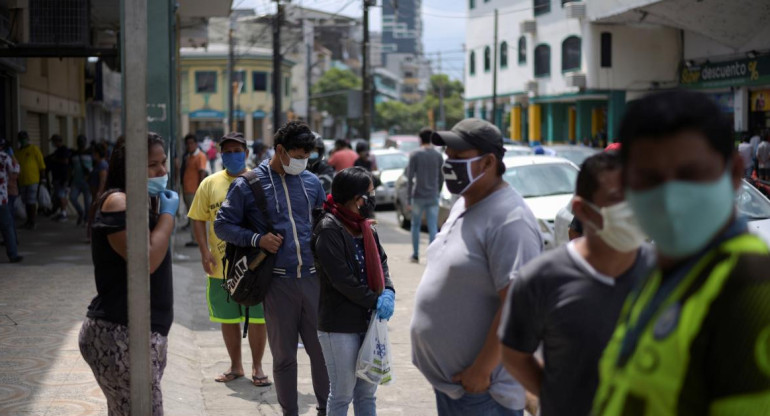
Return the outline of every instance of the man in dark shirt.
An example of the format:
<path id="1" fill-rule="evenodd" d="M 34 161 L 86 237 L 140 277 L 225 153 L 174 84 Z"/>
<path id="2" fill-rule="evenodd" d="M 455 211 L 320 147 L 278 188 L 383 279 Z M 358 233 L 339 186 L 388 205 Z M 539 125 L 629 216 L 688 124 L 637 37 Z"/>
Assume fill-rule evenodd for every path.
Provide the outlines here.
<path id="1" fill-rule="evenodd" d="M 68 195 L 69 191 L 70 171 L 70 162 L 71 150 L 64 145 L 62 136 L 55 134 L 51 138 L 51 143 L 55 146 L 55 150 L 49 157 L 49 165 L 52 176 L 52 182 L 54 189 L 54 195 L 58 204 L 59 211 L 53 219 L 63 222 L 67 220 Z"/>
<path id="2" fill-rule="evenodd" d="M 594 392 L 598 383 L 598 364 L 601 354 L 613 331 L 624 300 L 637 281 L 647 275 L 654 265 L 654 254 L 651 247 L 643 245 L 644 238 L 623 196 L 619 158 L 616 154 L 602 153 L 585 160 L 578 177 L 573 210 L 584 226 L 584 237 L 575 240 L 534 260 L 520 270 L 512 285 L 499 333 L 503 346 L 503 361 L 509 372 L 533 394 L 540 397 L 541 416 L 564 415 L 586 416 L 590 413 Z M 535 358 L 534 353 L 542 343 L 544 363 Z"/>
<path id="3" fill-rule="evenodd" d="M 442 169 L 444 161 L 440 153 L 436 151 L 431 142 L 432 130 L 425 128 L 420 131 L 419 135 L 421 142 L 421 147 L 410 154 L 407 172 L 407 191 L 409 198 L 409 205 L 412 213 L 411 228 L 413 248 L 412 262 L 419 263 L 419 246 L 423 212 L 425 213 L 430 243 L 434 240 L 437 233 L 438 223 L 439 199 L 444 180 Z"/>

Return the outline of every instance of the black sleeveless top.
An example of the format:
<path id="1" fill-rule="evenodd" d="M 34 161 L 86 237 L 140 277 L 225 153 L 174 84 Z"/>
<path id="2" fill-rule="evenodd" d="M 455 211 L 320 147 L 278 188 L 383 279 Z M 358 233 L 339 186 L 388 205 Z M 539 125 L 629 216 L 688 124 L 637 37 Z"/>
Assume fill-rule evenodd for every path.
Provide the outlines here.
<path id="1" fill-rule="evenodd" d="M 92 227 L 92 238 L 91 249 L 97 293 L 88 308 L 87 317 L 104 320 L 126 326 L 128 322 L 127 299 L 127 262 L 109 245 L 108 235 L 125 230 L 126 226 L 126 220 L 125 211 L 117 212 L 101 212 L 101 206 L 95 215 Z M 171 254 L 169 248 L 160 266 L 150 276 L 151 330 L 167 337 L 173 319 L 173 295 Z M 154 228 L 157 223 L 157 216 L 150 214 L 150 230 Z"/>

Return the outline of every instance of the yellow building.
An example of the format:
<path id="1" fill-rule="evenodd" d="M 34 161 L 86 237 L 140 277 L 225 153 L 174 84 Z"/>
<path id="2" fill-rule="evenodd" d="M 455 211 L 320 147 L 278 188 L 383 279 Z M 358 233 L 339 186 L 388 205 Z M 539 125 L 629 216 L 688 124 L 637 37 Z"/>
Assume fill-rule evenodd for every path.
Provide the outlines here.
<path id="1" fill-rule="evenodd" d="M 182 48 L 180 52 L 181 56 L 180 88 L 181 102 L 181 134 L 194 133 L 201 139 L 208 136 L 216 140 L 231 130 L 228 124 L 227 62 L 228 52 L 227 45 L 210 45 L 206 48 Z M 265 48 L 238 46 L 235 53 L 234 81 L 237 85 L 234 97 L 235 115 L 237 122 L 237 130 L 243 132 L 247 139 L 261 139 L 267 144 L 272 144 L 272 126 L 271 122 L 273 109 L 272 84 L 272 51 Z M 284 59 L 282 70 L 283 85 L 281 85 L 283 118 L 287 119 L 291 101 L 291 69 L 293 62 Z"/>

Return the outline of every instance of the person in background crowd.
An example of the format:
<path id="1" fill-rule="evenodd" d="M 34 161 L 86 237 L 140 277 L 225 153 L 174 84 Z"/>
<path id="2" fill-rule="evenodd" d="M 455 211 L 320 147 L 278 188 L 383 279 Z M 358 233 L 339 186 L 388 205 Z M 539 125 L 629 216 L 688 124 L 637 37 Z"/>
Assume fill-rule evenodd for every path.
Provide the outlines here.
<path id="1" fill-rule="evenodd" d="M 756 157 L 757 153 L 757 149 L 761 141 L 761 133 L 762 129 L 758 126 L 754 131 L 754 132 L 749 141 L 751 148 L 751 152 L 753 160 L 753 166 L 757 173 L 758 178 L 759 176 L 759 169 L 758 162 Z"/>
<path id="2" fill-rule="evenodd" d="M 91 156 L 93 161 L 94 167 L 89 175 L 88 180 L 92 201 L 98 200 L 101 195 L 105 190 L 108 174 L 109 163 L 106 158 L 106 150 L 102 144 L 94 143 L 91 147 Z M 92 205 L 87 222 L 87 239 L 90 243 L 93 212 L 96 207 Z"/>
<path id="3" fill-rule="evenodd" d="M 735 150 L 732 135 L 732 124 L 708 96 L 692 91 L 673 90 L 649 95 L 629 103 L 619 129 L 625 196 L 642 229 L 655 243 L 658 258 L 655 270 L 634 289 L 624 305 L 614 333 L 605 349 L 599 365 L 600 382 L 594 402 L 593 414 L 600 416 L 630 415 L 651 416 L 682 415 L 766 415 L 770 401 L 770 301 L 770 259 L 768 247 L 760 238 L 750 233 L 745 220 L 736 213 L 735 196 L 744 173 L 743 160 Z"/>
<path id="4" fill-rule="evenodd" d="M 503 361 L 506 368 L 531 393 L 540 398 L 540 415 L 589 415 L 598 381 L 598 361 L 614 329 L 621 308 L 629 292 L 653 268 L 655 259 L 652 247 L 643 244 L 645 238 L 623 196 L 620 159 L 616 153 L 600 153 L 585 159 L 577 179 L 576 193 L 571 209 L 585 226 L 585 236 L 544 254 L 520 269 L 511 287 L 498 335 L 503 345 Z M 541 345 L 544 363 L 535 358 L 535 352 Z"/>
<path id="5" fill-rule="evenodd" d="M 497 335 L 501 314 L 511 280 L 518 269 L 542 252 L 543 242 L 536 219 L 521 196 L 502 179 L 504 171 L 502 135 L 497 127 L 483 120 L 473 118 L 460 121 L 449 131 L 436 132 L 432 137 L 433 144 L 446 147 L 447 158 L 443 170 L 448 191 L 462 196 L 453 206 L 446 222 L 427 252 L 427 266 L 417 289 L 411 331 L 413 362 L 434 388 L 439 416 L 494 415 L 522 415 L 525 404 L 525 390 L 502 366 L 500 344 Z"/>
<path id="6" fill-rule="evenodd" d="M 211 172 L 215 172 L 215 165 L 217 158 L 217 152 L 216 148 L 217 146 L 216 142 L 212 140 L 210 145 L 207 150 L 205 156 L 208 160 L 210 169 Z M 189 153 L 189 148 L 188 151 Z M 204 168 L 205 170 L 205 165 Z M 196 141 L 197 142 L 197 138 Z"/>
<path id="7" fill-rule="evenodd" d="M 20 166 L 19 180 L 20 192 L 22 199 L 26 206 L 27 220 L 21 227 L 33 230 L 36 226 L 36 222 L 38 190 L 40 185 L 41 178 L 45 178 L 45 174 L 46 166 L 41 152 L 38 146 L 30 143 L 30 139 L 27 131 L 20 131 L 17 136 L 20 148 L 16 154 L 16 158 Z"/>
<path id="8" fill-rule="evenodd" d="M 350 148 L 350 144 L 344 139 L 336 139 L 334 147 L 334 151 L 328 161 L 329 164 L 334 167 L 336 173 L 349 167 L 353 167 L 356 161 L 360 156 Z"/>
<path id="9" fill-rule="evenodd" d="M 377 310 L 377 319 L 389 320 L 394 311 L 395 293 L 389 272 L 386 254 L 380 243 L 372 221 L 375 205 L 374 187 L 372 175 L 361 166 L 340 171 L 334 178 L 331 195 L 318 215 L 311 242 L 321 285 L 318 325 L 318 334 L 330 380 L 327 410 L 327 416 L 347 416 L 349 404 L 353 401 L 355 416 L 376 415 L 375 393 L 378 386 L 356 376 L 356 361 L 369 325 L 373 310 Z"/>
<path id="10" fill-rule="evenodd" d="M 325 159 L 325 145 L 321 136 L 314 132 L 315 139 L 314 142 L 314 149 L 310 156 L 309 161 L 308 170 L 316 175 L 320 180 L 325 192 L 327 195 L 331 194 L 332 183 L 335 173 L 334 168 L 327 163 Z"/>
<path id="11" fill-rule="evenodd" d="M 63 139 L 59 134 L 54 134 L 50 139 L 56 150 L 48 157 L 49 163 L 47 163 L 52 175 L 53 192 L 58 206 L 58 211 L 53 219 L 64 223 L 67 219 L 67 210 L 69 202 L 68 198 L 70 178 L 70 158 L 72 153 L 70 149 L 64 145 Z"/>
<path id="12" fill-rule="evenodd" d="M 125 146 L 114 150 L 106 184 L 109 189 L 96 200 L 93 222 L 94 241 L 91 247 L 97 294 L 91 302 L 79 335 L 80 352 L 93 371 L 96 380 L 107 400 L 108 411 L 111 416 L 130 416 L 130 369 L 128 339 L 126 203 L 126 167 Z M 150 197 L 150 229 L 148 246 L 150 273 L 149 279 L 150 293 L 152 392 L 152 416 L 163 416 L 161 381 L 166 363 L 168 345 L 167 336 L 173 320 L 172 263 L 170 245 L 179 199 L 176 192 L 165 189 L 168 180 L 163 139 L 154 132 L 148 135 L 148 190 Z"/>
<path id="13" fill-rule="evenodd" d="M 413 253 L 410 259 L 413 263 L 419 263 L 419 247 L 423 213 L 425 214 L 426 221 L 429 234 L 429 241 L 433 242 L 437 233 L 438 226 L 439 199 L 444 180 L 442 170 L 443 158 L 431 143 L 432 130 L 425 128 L 419 132 L 421 147 L 410 154 L 407 169 L 407 193 L 409 200 L 408 210 L 411 210 L 411 230 Z"/>
<path id="14" fill-rule="evenodd" d="M 743 137 L 742 142 L 738 146 L 737 150 L 743 161 L 745 169 L 744 170 L 744 178 L 751 179 L 753 170 L 753 162 L 752 147 L 750 143 L 750 139 L 747 135 Z"/>
<path id="15" fill-rule="evenodd" d="M 187 134 L 184 139 L 186 152 L 183 156 L 181 167 L 181 176 L 183 187 L 183 199 L 189 214 L 195 194 L 200 184 L 207 175 L 206 166 L 207 157 L 199 147 L 197 137 L 193 134 Z M 189 227 L 191 235 L 191 240 L 184 245 L 187 247 L 198 247 L 193 227 Z M 212 148 L 217 146 L 212 143 Z"/>
<path id="16" fill-rule="evenodd" d="M 362 167 L 368 171 L 372 172 L 377 170 L 376 160 L 374 158 L 371 154 L 369 145 L 365 142 L 359 142 L 356 146 L 356 152 L 358 156 L 354 163 L 354 166 Z"/>
<path id="17" fill-rule="evenodd" d="M 70 201 L 75 208 L 78 214 L 77 226 L 85 225 L 86 217 L 91 205 L 91 193 L 88 182 L 88 178 L 93 167 L 93 161 L 91 153 L 87 147 L 87 138 L 83 135 L 77 136 L 77 148 L 71 155 L 70 159 L 71 175 L 71 180 Z M 81 194 L 83 197 L 83 205 L 80 204 L 79 199 Z"/>
<path id="18" fill-rule="evenodd" d="M 243 247 L 258 247 L 276 255 L 273 280 L 264 301 L 268 340 L 273 358 L 273 374 L 279 403 L 285 416 L 298 416 L 297 367 L 298 333 L 310 360 L 311 372 L 319 415 L 325 415 L 329 388 L 329 380 L 316 330 L 320 288 L 311 248 L 312 224 L 312 209 L 321 207 L 326 195 L 318 178 L 306 170 L 307 161 L 314 148 L 315 137 L 307 125 L 297 121 L 290 121 L 280 128 L 275 136 L 275 154 L 271 160 L 263 162 L 256 170 L 261 185 L 264 191 L 273 231 L 268 231 L 266 219 L 256 205 L 252 191 L 244 178 L 236 178 L 217 215 L 214 228 L 217 236 L 224 241 Z M 251 226 L 244 226 L 247 221 Z"/>
<path id="19" fill-rule="evenodd" d="M 253 151 L 253 155 L 252 160 L 253 167 L 259 166 L 264 160 L 268 160 L 270 158 L 269 151 L 268 147 L 264 145 L 263 141 L 258 139 L 254 141 L 252 147 Z"/>
<path id="20" fill-rule="evenodd" d="M 7 144 L 5 139 L 0 139 L 0 229 L 8 258 L 11 263 L 16 263 L 22 261 L 23 257 L 18 255 L 16 233 L 14 226 L 13 215 L 14 217 L 13 206 L 10 202 L 7 191 L 9 179 L 11 175 L 19 173 L 20 168 L 14 157 L 10 155 L 6 152 Z"/>
<path id="21" fill-rule="evenodd" d="M 760 170 L 758 170 L 760 179 L 765 180 L 770 179 L 770 142 L 767 140 L 770 140 L 770 134 L 763 136 L 760 144 L 758 145 L 756 153 L 757 161 Z"/>
<path id="22" fill-rule="evenodd" d="M 16 206 L 15 203 L 19 194 L 18 175 L 19 177 L 20 166 L 15 157 L 11 143 L 4 139 L 0 139 L 0 150 L 5 152 L 11 157 L 12 163 L 15 166 L 11 170 L 6 179 L 7 192 L 8 198 L 8 203 L 11 210 L 10 222 L 16 238 L 17 248 L 19 244 L 18 235 L 16 230 L 15 219 Z"/>
<path id="23" fill-rule="evenodd" d="M 116 149 L 124 146 L 125 144 L 125 136 L 121 134 L 122 135 L 119 135 L 116 141 L 115 147 Z M 83 137 L 85 138 L 84 135 Z"/>
<path id="24" fill-rule="evenodd" d="M 203 268 L 207 275 L 207 297 L 210 322 L 220 322 L 223 338 L 231 363 L 230 368 L 214 380 L 218 382 L 228 382 L 244 376 L 241 349 L 240 324 L 249 325 L 248 334 L 252 358 L 252 383 L 260 388 L 272 384 L 264 373 L 262 363 L 267 337 L 263 308 L 262 304 L 248 308 L 249 316 L 244 316 L 244 308 L 235 302 L 229 301 L 227 292 L 222 286 L 225 243 L 218 238 L 214 230 L 214 221 L 232 183 L 239 175 L 246 171 L 246 162 L 248 155 L 247 144 L 241 133 L 232 132 L 222 138 L 219 142 L 224 169 L 205 178 L 198 187 L 188 213 L 200 251 Z M 209 227 L 208 238 L 206 228 L 207 221 Z"/>

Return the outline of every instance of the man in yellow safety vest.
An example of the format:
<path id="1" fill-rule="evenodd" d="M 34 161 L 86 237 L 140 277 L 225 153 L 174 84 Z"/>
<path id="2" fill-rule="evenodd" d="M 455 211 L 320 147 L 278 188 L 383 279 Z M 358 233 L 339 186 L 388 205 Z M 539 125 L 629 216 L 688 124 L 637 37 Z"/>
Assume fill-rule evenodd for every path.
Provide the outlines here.
<path id="1" fill-rule="evenodd" d="M 594 414 L 603 416 L 734 415 L 770 415 L 770 258 L 767 245 L 749 232 L 739 197 L 736 210 L 736 191 L 742 186 L 743 162 L 734 147 L 732 127 L 709 98 L 697 92 L 670 91 L 650 95 L 630 103 L 620 126 L 621 153 L 625 194 L 643 229 L 655 242 L 658 254 L 657 269 L 630 293 L 614 333 L 600 361 L 600 382 L 594 402 Z"/>

